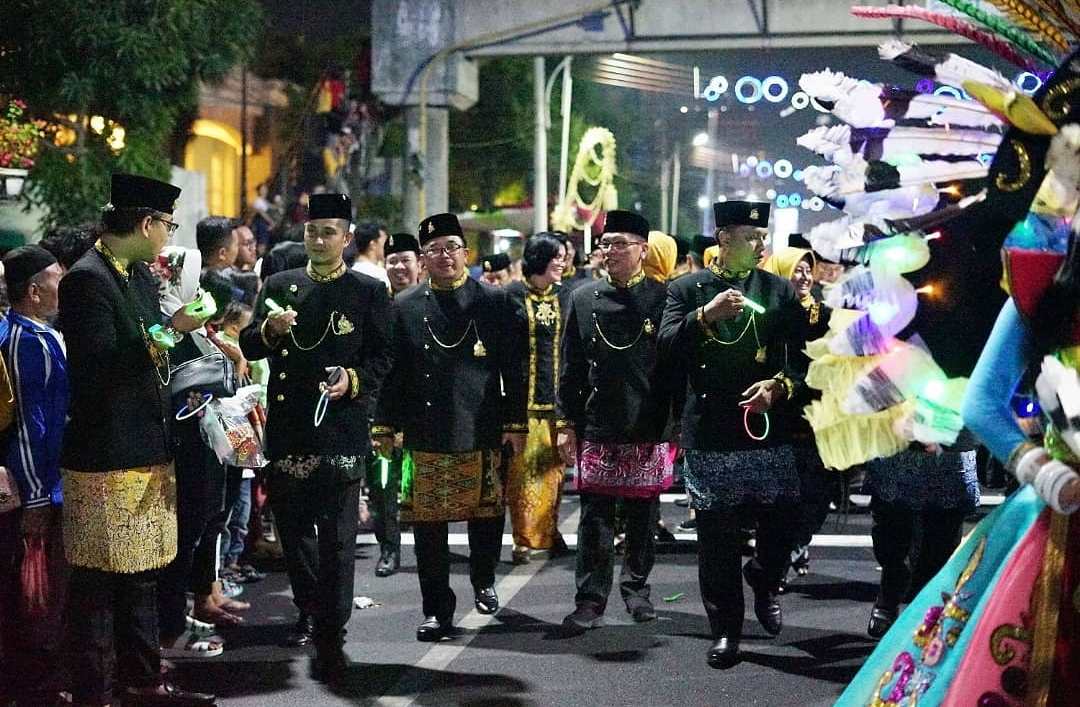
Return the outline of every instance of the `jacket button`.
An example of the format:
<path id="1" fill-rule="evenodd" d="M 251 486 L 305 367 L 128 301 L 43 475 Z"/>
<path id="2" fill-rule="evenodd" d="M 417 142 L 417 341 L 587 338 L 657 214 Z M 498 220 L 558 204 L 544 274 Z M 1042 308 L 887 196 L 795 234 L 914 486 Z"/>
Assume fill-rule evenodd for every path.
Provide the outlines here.
<path id="1" fill-rule="evenodd" d="M 284 380 L 288 377 L 287 376 L 286 372 L 280 372 L 278 377 L 279 377 L 280 380 Z"/>
<path id="2" fill-rule="evenodd" d="M 276 396 L 276 400 L 280 402 L 284 400 L 285 398 L 283 394 L 279 394 Z"/>
<path id="3" fill-rule="evenodd" d="M 286 357 L 290 354 L 289 353 L 288 349 L 283 349 L 281 352 L 281 356 Z"/>
<path id="4" fill-rule="evenodd" d="M 430 379 L 430 377 L 431 377 L 429 373 L 425 373 L 425 379 Z"/>
<path id="5" fill-rule="evenodd" d="M 432 402 L 430 401 L 426 401 L 425 404 L 427 407 L 431 407 L 432 406 Z"/>

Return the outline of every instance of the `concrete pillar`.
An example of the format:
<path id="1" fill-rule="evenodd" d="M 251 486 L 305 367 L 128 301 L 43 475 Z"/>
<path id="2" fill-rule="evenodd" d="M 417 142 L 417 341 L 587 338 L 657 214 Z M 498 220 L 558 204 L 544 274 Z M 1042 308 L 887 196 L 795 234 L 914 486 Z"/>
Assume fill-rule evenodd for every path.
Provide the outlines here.
<path id="1" fill-rule="evenodd" d="M 403 221 L 408 228 L 415 229 L 422 219 L 432 214 L 448 211 L 448 142 L 449 108 L 445 106 L 427 106 L 427 156 L 424 160 L 420 155 L 420 109 L 417 105 L 406 108 L 406 120 L 409 160 L 404 184 L 405 190 Z M 413 169 L 418 160 L 424 186 L 422 201 L 413 174 Z"/>

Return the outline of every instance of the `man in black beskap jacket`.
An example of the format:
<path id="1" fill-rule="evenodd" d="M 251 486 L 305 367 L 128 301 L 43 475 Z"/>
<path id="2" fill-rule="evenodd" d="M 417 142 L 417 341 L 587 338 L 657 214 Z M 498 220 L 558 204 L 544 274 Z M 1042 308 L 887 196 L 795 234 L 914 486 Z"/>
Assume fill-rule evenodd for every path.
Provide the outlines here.
<path id="1" fill-rule="evenodd" d="M 503 445 L 509 443 L 517 454 L 523 450 L 526 428 L 525 382 L 520 363 L 525 353 L 525 331 L 506 292 L 469 279 L 466 269 L 467 250 L 460 225 L 454 214 L 438 214 L 421 221 L 418 236 L 430 280 L 395 297 L 394 366 L 380 399 L 372 435 L 381 454 L 391 455 L 394 432 L 403 432 L 403 452 L 410 460 L 402 474 L 401 521 L 414 524 L 417 564 L 425 619 L 416 632 L 418 641 L 437 641 L 451 632 L 456 599 L 449 583 L 448 522 L 468 520 L 470 548 L 470 575 L 477 611 L 490 615 L 500 607 L 494 586 L 505 515 L 502 482 L 504 468 Z"/>
<path id="2" fill-rule="evenodd" d="M 660 347 L 673 369 L 682 373 L 685 398 L 680 441 L 685 452 L 684 478 L 697 519 L 701 592 L 715 642 L 706 655 L 710 667 L 728 667 L 737 661 L 743 618 L 743 591 L 740 573 L 741 527 L 757 524 L 755 554 L 742 571 L 755 593 L 755 614 L 767 632 L 776 636 L 782 629 L 782 612 L 776 595 L 790 558 L 800 487 L 789 430 L 776 423 L 769 430 L 768 410 L 793 403 L 804 376 L 795 363 L 805 344 L 807 319 L 790 282 L 757 267 L 763 256 L 769 216 L 768 203 L 727 201 L 714 205 L 719 253 L 708 268 L 672 282 L 659 333 Z"/>
<path id="3" fill-rule="evenodd" d="M 252 323 L 241 334 L 241 349 L 250 360 L 269 359 L 271 372 L 268 394 L 267 451 L 272 464 L 268 489 L 300 618 L 289 643 L 300 646 L 313 640 L 316 646 L 316 673 L 328 679 L 337 676 L 346 663 L 342 648 L 344 632 L 352 607 L 359 493 L 365 455 L 369 452 L 369 424 L 373 406 L 390 365 L 391 318 L 389 296 L 383 283 L 348 269 L 341 256 L 350 239 L 351 202 L 344 194 L 325 194 L 311 197 L 309 221 L 305 224 L 305 245 L 310 259 L 307 266 L 274 274 L 265 282 Z"/>
<path id="4" fill-rule="evenodd" d="M 182 692 L 161 679 L 158 613 L 155 595 L 158 573 L 177 553 L 176 495 L 173 464 L 172 407 L 168 388 L 170 361 L 167 349 L 155 343 L 150 329 L 165 324 L 177 338 L 202 324 L 179 309 L 169 321 L 162 321 L 157 282 L 146 265 L 156 259 L 176 226 L 171 217 L 180 188 L 137 175 L 114 174 L 111 183 L 111 200 L 102 213 L 103 232 L 93 249 L 83 255 L 59 283 L 59 326 L 65 338 L 71 397 L 62 453 L 64 548 L 72 568 L 68 593 L 73 697 L 76 704 L 105 704 L 122 701 L 114 692 L 114 671 L 126 689 L 125 701 L 148 705 L 212 705 L 214 696 Z"/>
<path id="5" fill-rule="evenodd" d="M 626 551 L 619 588 L 628 611 L 636 622 L 653 621 L 657 615 L 650 601 L 648 578 L 654 562 L 656 526 L 660 492 L 670 480 L 671 461 L 665 435 L 671 402 L 671 385 L 658 356 L 657 337 L 666 295 L 665 285 L 646 277 L 643 271 L 649 228 L 647 221 L 632 211 L 609 211 L 599 245 L 604 253 L 607 279 L 579 286 L 573 293 L 562 343 L 557 419 L 559 453 L 568 465 L 577 466 L 582 509 L 577 556 L 575 610 L 562 622 L 567 632 L 577 634 L 601 624 L 612 582 L 615 508 L 620 499 L 626 520 Z"/>

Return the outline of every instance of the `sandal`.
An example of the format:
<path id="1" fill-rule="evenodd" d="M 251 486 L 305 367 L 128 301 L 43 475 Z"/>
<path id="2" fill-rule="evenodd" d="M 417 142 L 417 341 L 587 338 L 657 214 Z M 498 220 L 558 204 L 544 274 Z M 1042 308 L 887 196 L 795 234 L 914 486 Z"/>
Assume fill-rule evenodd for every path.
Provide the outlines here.
<path id="1" fill-rule="evenodd" d="M 215 635 L 201 637 L 193 635 L 188 635 L 183 647 L 172 646 L 161 649 L 161 656 L 173 658 L 190 658 L 197 657 L 208 658 L 220 656 L 224 651 L 224 639 Z M 178 644 L 184 637 L 177 640 Z"/>
<path id="2" fill-rule="evenodd" d="M 212 623 L 201 621 L 188 614 L 185 618 L 186 629 L 194 635 L 202 637 L 212 635 L 216 630 L 216 626 Z"/>

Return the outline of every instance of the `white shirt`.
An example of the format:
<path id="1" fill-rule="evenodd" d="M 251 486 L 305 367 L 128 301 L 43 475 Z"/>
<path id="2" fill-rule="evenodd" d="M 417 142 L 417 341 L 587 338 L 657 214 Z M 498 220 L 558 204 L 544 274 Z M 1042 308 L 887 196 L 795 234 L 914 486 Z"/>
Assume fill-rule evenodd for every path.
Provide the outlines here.
<path id="1" fill-rule="evenodd" d="M 388 290 L 390 289 L 390 282 L 384 268 L 376 264 L 358 257 L 351 269 L 376 279 L 384 283 Z"/>

